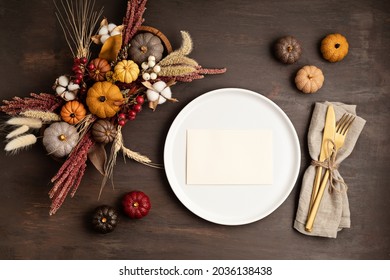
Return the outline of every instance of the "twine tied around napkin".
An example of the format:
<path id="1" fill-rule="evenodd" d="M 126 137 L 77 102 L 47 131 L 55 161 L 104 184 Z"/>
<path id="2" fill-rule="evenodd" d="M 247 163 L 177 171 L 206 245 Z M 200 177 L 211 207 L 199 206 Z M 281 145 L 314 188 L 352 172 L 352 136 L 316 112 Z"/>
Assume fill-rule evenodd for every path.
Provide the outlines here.
<path id="1" fill-rule="evenodd" d="M 340 192 L 343 190 L 336 188 L 334 182 L 336 182 L 344 186 L 343 191 L 347 191 L 348 187 L 347 185 L 341 177 L 341 179 L 337 179 L 335 175 L 335 170 L 337 170 L 339 166 L 339 165 L 336 161 L 338 151 L 334 148 L 336 146 L 335 145 L 334 141 L 330 140 L 327 144 L 327 154 L 330 155 L 325 161 L 321 162 L 322 161 L 312 160 L 310 165 L 314 165 L 316 167 L 321 167 L 325 169 L 329 170 L 329 176 L 328 181 L 330 186 L 332 186 L 327 189 L 330 193 L 334 190 Z"/>
<path id="2" fill-rule="evenodd" d="M 337 237 L 337 232 L 345 228 L 350 228 L 350 214 L 349 203 L 347 193 L 347 186 L 340 174 L 338 168 L 343 160 L 347 158 L 352 152 L 366 121 L 357 115 L 349 130 L 343 146 L 328 162 L 322 163 L 318 163 L 317 159 L 320 153 L 323 131 L 325 123 L 326 112 L 329 102 L 323 103 L 316 103 L 313 112 L 308 133 L 308 145 L 309 153 L 313 161 L 311 165 L 306 170 L 303 177 L 302 184 L 296 217 L 294 223 L 294 228 L 300 232 L 307 235 L 335 238 Z M 308 214 L 316 167 L 319 164 L 324 164 L 324 167 L 330 169 L 330 174 L 331 178 L 326 187 L 330 188 L 328 192 L 324 192 L 313 228 L 311 232 L 305 231 L 305 226 Z M 336 102 L 332 102 L 335 112 L 336 120 L 340 119 L 344 113 L 348 113 L 356 115 L 356 105 L 349 105 Z M 331 189 L 338 190 L 332 193 Z"/>

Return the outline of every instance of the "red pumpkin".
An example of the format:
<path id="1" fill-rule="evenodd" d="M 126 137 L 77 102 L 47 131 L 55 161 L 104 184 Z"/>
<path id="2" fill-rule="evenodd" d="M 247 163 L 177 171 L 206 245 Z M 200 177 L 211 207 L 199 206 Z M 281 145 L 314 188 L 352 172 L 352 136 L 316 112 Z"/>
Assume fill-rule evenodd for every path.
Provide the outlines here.
<path id="1" fill-rule="evenodd" d="M 139 219 L 144 217 L 148 215 L 150 208 L 151 210 L 151 205 L 149 197 L 144 193 L 140 191 L 133 191 L 128 193 L 123 197 L 122 201 L 123 211 L 124 211 L 126 215 L 133 219 Z"/>

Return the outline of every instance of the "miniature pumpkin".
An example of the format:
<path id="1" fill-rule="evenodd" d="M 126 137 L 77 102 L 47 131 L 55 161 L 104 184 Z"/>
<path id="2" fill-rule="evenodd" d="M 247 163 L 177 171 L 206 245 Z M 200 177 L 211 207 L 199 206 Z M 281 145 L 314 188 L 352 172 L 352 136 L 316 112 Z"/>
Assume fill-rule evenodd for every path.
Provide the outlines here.
<path id="1" fill-rule="evenodd" d="M 321 70 L 315 66 L 309 65 L 302 67 L 297 73 L 295 78 L 295 82 L 298 89 L 304 93 L 314 93 L 319 90 L 322 86 L 324 81 L 324 76 Z"/>
<path id="2" fill-rule="evenodd" d="M 297 39 L 292 36 L 287 36 L 280 38 L 276 43 L 274 47 L 275 54 L 278 59 L 282 62 L 288 64 L 292 64 L 294 63 L 300 58 L 302 51 L 300 44 L 297 40 Z"/>
<path id="3" fill-rule="evenodd" d="M 92 225 L 93 229 L 99 232 L 104 234 L 112 232 L 116 227 L 118 223 L 119 217 L 118 213 L 115 208 L 105 205 L 103 205 L 96 208 L 92 217 Z"/>
<path id="4" fill-rule="evenodd" d="M 343 35 L 336 33 L 334 34 L 330 34 L 328 35 L 322 40 L 321 45 L 321 52 L 324 58 L 325 59 L 331 62 L 337 62 L 342 60 L 348 53 L 349 45 L 346 39 Z"/>
<path id="5" fill-rule="evenodd" d="M 106 80 L 106 73 L 110 71 L 111 69 L 111 67 L 107 60 L 103 58 L 95 58 L 90 62 L 88 66 L 89 70 L 89 74 L 90 78 L 96 81 L 102 81 Z"/>
<path id="6" fill-rule="evenodd" d="M 131 218 L 135 219 L 139 219 L 145 217 L 149 212 L 151 208 L 151 205 L 149 197 L 144 193 L 141 191 L 133 191 L 128 193 L 123 197 L 122 202 L 123 210 L 127 216 L 128 215 Z"/>
<path id="7" fill-rule="evenodd" d="M 140 72 L 138 65 L 133 61 L 131 60 L 123 60 L 119 62 L 118 62 L 114 69 L 115 78 L 120 82 L 129 83 L 136 80 L 137 79 Z"/>
<path id="8" fill-rule="evenodd" d="M 101 118 L 106 118 L 113 117 L 120 109 L 120 107 L 123 103 L 124 99 L 120 90 L 119 87 L 107 81 L 93 83 L 95 84 L 88 90 L 87 94 L 86 103 L 91 113 Z"/>
<path id="9" fill-rule="evenodd" d="M 92 127 L 92 134 L 95 141 L 97 142 L 106 144 L 113 141 L 116 135 L 116 130 L 114 126 L 110 121 L 106 120 L 97 120 Z"/>
<path id="10" fill-rule="evenodd" d="M 48 153 L 56 157 L 63 157 L 69 154 L 76 145 L 79 139 L 79 135 L 75 127 L 65 122 L 56 122 L 47 127 L 44 131 L 43 139 L 43 143 Z"/>
<path id="11" fill-rule="evenodd" d="M 60 113 L 62 120 L 68 123 L 73 125 L 79 123 L 86 115 L 86 110 L 84 106 L 81 102 L 77 101 L 73 100 L 75 101 L 69 101 L 63 105 L 63 106 Z"/>
<path id="12" fill-rule="evenodd" d="M 140 33 L 133 38 L 130 43 L 131 45 L 128 52 L 133 61 L 140 65 L 143 62 L 147 61 L 149 56 L 153 56 L 156 58 L 156 62 L 160 61 L 163 55 L 164 47 L 161 42 L 160 38 L 149 32 L 143 32 L 145 33 Z"/>

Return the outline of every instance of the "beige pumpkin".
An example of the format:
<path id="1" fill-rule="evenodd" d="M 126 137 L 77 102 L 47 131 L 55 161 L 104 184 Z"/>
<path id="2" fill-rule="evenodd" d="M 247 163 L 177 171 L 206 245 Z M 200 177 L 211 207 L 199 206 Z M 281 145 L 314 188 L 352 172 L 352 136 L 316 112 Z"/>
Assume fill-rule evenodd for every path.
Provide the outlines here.
<path id="1" fill-rule="evenodd" d="M 133 61 L 131 60 L 123 60 L 119 62 L 118 62 L 114 69 L 115 78 L 119 81 L 125 83 L 130 83 L 136 80 L 137 79 L 140 72 L 138 65 Z"/>
<path id="2" fill-rule="evenodd" d="M 295 83 L 297 88 L 304 93 L 309 94 L 317 92 L 322 86 L 324 82 L 324 77 L 323 73 L 320 69 L 315 66 L 311 65 L 309 65 L 302 67 L 297 73 L 295 79 Z"/>

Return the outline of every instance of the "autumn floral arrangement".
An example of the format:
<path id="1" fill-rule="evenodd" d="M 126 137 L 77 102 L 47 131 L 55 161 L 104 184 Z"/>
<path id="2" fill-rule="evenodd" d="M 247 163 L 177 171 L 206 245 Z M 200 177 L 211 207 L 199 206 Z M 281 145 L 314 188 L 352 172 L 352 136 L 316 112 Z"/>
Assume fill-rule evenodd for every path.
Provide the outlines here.
<path id="1" fill-rule="evenodd" d="M 11 128 L 6 136 L 7 141 L 5 151 L 13 154 L 36 143 L 40 138 L 49 156 L 63 159 L 62 165 L 51 181 L 53 185 L 48 195 L 52 201 L 49 213 L 53 216 L 61 206 L 68 195 L 74 196 L 86 170 L 87 162 L 91 162 L 103 176 L 99 197 L 106 182 L 111 178 L 118 153 L 122 152 L 124 156 L 149 166 L 155 166 L 148 157 L 131 150 L 125 146 L 122 131 L 127 122 L 135 120 L 146 104 L 153 112 L 160 105 L 168 101 L 173 102 L 177 101 L 172 95 L 172 86 L 179 82 L 188 82 L 202 78 L 207 74 L 225 73 L 226 69 L 212 69 L 204 68 L 188 56 L 192 50 L 193 42 L 188 32 L 181 31 L 182 41 L 181 47 L 174 50 L 165 35 L 155 28 L 143 25 L 144 21 L 143 16 L 147 0 L 127 0 L 126 13 L 121 24 L 117 25 L 102 17 L 103 9 L 96 11 L 94 1 L 83 0 L 75 1 L 61 0 L 55 2 L 57 19 L 61 26 L 67 43 L 72 53 L 73 65 L 70 73 L 61 75 L 55 80 L 52 93 L 32 93 L 27 98 L 15 97 L 11 100 L 4 100 L 0 110 L 9 116 L 5 122 L 5 126 Z M 92 55 L 92 44 L 98 44 L 98 54 Z"/>

